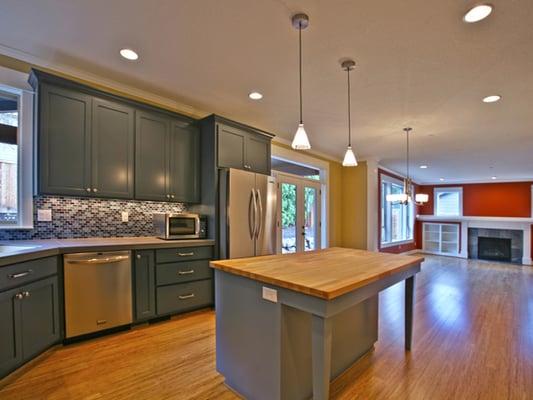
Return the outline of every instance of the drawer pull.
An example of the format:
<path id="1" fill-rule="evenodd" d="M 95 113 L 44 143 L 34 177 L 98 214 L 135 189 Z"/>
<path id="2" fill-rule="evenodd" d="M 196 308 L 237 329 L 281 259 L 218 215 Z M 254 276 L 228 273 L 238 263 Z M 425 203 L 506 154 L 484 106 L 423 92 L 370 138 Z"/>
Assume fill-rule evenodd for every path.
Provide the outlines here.
<path id="1" fill-rule="evenodd" d="M 188 299 L 196 297 L 195 296 L 192 292 L 191 294 L 185 295 L 179 295 L 178 298 L 180 300 L 184 300 Z"/>
<path id="2" fill-rule="evenodd" d="M 96 323 L 98 325 L 102 325 L 107 323 L 107 320 L 103 319 L 101 320 L 97 320 Z"/>
<path id="3" fill-rule="evenodd" d="M 25 291 L 22 293 L 24 297 L 30 297 L 31 294 L 29 293 L 31 292 Z"/>
<path id="4" fill-rule="evenodd" d="M 15 299 L 19 300 L 23 299 L 24 295 L 23 293 L 18 293 L 14 295 Z"/>
<path id="5" fill-rule="evenodd" d="M 195 271 L 192 268 L 191 270 L 183 271 L 178 271 L 178 275 L 185 275 L 194 274 Z"/>
<path id="6" fill-rule="evenodd" d="M 182 257 L 193 256 L 194 256 L 194 252 L 183 253 L 179 252 L 178 251 L 178 256 Z"/>
<path id="7" fill-rule="evenodd" d="M 22 272 L 8 275 L 8 278 L 13 279 L 21 278 L 29 275 L 33 273 L 33 270 L 29 269 L 31 270 L 29 270 Z"/>

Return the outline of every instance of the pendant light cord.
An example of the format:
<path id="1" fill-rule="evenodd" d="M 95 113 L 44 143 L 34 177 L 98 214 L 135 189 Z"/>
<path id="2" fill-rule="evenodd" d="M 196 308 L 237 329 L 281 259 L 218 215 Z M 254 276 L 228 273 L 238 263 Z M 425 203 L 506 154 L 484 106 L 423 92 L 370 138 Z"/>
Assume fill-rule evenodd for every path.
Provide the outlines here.
<path id="1" fill-rule="evenodd" d="M 410 177 L 409 164 L 409 137 L 410 129 L 408 128 L 406 129 L 407 139 L 407 149 L 406 153 L 407 153 L 406 161 L 406 165 L 407 179 L 411 178 Z"/>
<path id="2" fill-rule="evenodd" d="M 350 69 L 349 67 L 345 70 L 347 70 L 348 93 L 348 125 L 349 139 L 348 146 L 351 147 L 351 93 L 350 86 L 351 88 L 350 81 Z"/>
<path id="3" fill-rule="evenodd" d="M 300 105 L 300 124 L 303 124 L 303 109 L 302 102 L 303 104 L 302 87 L 302 24 L 300 20 L 299 25 L 299 83 Z"/>

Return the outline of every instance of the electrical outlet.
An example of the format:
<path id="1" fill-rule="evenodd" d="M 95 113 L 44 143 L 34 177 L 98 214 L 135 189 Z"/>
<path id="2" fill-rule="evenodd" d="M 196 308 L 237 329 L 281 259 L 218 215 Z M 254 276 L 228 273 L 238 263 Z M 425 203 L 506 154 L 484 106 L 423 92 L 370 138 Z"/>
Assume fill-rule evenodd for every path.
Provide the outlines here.
<path id="1" fill-rule="evenodd" d="M 126 211 L 122 211 L 121 214 L 121 220 L 124 224 L 125 223 L 129 221 L 129 213 Z"/>
<path id="2" fill-rule="evenodd" d="M 269 288 L 263 286 L 262 289 L 262 298 L 269 301 L 276 303 L 277 303 L 277 290 Z"/>
<path id="3" fill-rule="evenodd" d="M 52 221 L 52 210 L 48 209 L 39 209 L 37 212 L 37 221 L 40 222 L 48 222 Z"/>

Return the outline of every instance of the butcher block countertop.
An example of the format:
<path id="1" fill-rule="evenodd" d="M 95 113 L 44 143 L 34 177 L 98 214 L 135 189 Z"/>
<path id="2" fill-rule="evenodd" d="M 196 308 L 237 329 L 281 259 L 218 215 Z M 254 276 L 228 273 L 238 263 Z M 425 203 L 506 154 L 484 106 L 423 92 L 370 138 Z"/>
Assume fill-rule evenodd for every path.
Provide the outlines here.
<path id="1" fill-rule="evenodd" d="M 330 300 L 373 282 L 402 271 L 419 264 L 425 260 L 422 256 L 415 256 L 399 255 L 342 248 L 330 248 L 311 252 L 214 261 L 210 263 L 211 267 L 222 271 L 307 294 L 324 299 Z"/>

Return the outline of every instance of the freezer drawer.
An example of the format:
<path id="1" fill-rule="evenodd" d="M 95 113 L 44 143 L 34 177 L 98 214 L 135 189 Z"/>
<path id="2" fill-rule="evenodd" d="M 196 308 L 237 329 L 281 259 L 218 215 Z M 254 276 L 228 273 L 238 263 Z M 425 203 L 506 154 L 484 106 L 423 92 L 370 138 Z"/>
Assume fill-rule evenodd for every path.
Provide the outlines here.
<path id="1" fill-rule="evenodd" d="M 78 253 L 64 256 L 65 307 L 66 337 L 69 338 L 132 323 L 132 288 L 131 259 L 129 250 L 119 252 L 95 253 Z"/>

